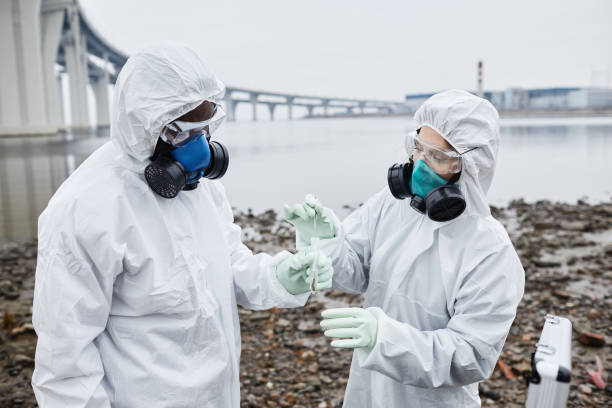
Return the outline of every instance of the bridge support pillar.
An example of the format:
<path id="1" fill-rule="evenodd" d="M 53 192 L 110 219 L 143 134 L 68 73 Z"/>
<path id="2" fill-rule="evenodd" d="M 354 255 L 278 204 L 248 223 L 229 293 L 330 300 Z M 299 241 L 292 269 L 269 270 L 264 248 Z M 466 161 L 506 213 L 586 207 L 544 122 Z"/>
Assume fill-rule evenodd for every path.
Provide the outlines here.
<path id="1" fill-rule="evenodd" d="M 3 54 L 0 60 L 0 134 L 54 133 L 57 129 L 49 125 L 45 105 L 45 89 L 43 77 L 43 61 L 41 51 L 41 37 L 40 20 L 41 0 L 21 0 L 17 1 L 0 1 L 0 48 Z"/>
<path id="2" fill-rule="evenodd" d="M 92 83 L 92 86 L 96 100 L 96 109 L 97 127 L 110 127 L 109 100 L 109 94 L 108 89 L 109 83 L 104 79 L 104 75 L 103 77 L 97 79 L 95 83 Z"/>
<path id="3" fill-rule="evenodd" d="M 233 100 L 232 103 L 232 107 L 231 111 L 232 113 L 231 115 L 233 119 L 231 119 L 235 121 L 237 120 L 236 115 L 237 106 L 238 106 L 240 102 L 235 100 Z"/>
<path id="4" fill-rule="evenodd" d="M 329 107 L 329 103 L 330 101 L 326 99 L 323 99 L 322 102 L 322 104 L 324 112 L 324 115 L 326 118 L 329 114 L 328 107 Z"/>
<path id="5" fill-rule="evenodd" d="M 312 105 L 308 105 L 310 106 L 307 106 L 308 117 L 312 117 L 313 115 L 314 107 L 316 106 Z"/>
<path id="6" fill-rule="evenodd" d="M 71 7 L 67 10 L 70 27 L 70 31 L 64 41 L 64 48 L 66 63 L 66 68 L 69 79 L 70 91 L 71 127 L 75 129 L 89 128 L 88 107 L 87 91 L 88 75 L 87 55 L 84 38 L 80 35 L 79 18 L 76 7 Z"/>
<path id="7" fill-rule="evenodd" d="M 277 104 L 275 103 L 267 103 L 270 114 L 270 121 L 274 121 L 274 115 L 275 109 Z"/>
<path id="8" fill-rule="evenodd" d="M 359 111 L 362 116 L 365 112 L 365 103 L 363 102 L 359 102 L 358 107 L 359 105 Z"/>
<path id="9" fill-rule="evenodd" d="M 59 129 L 65 129 L 66 125 L 65 124 L 65 108 L 63 96 L 62 73 L 58 72 L 56 75 L 56 96 L 57 98 L 55 103 L 57 104 L 59 112 L 58 125 Z"/>
<path id="10" fill-rule="evenodd" d="M 224 99 L 224 103 L 228 121 L 235 121 L 235 104 L 231 96 L 231 91 L 226 91 L 226 93 Z"/>
<path id="11" fill-rule="evenodd" d="M 96 106 L 97 128 L 110 127 L 109 102 L 109 94 L 108 90 L 109 82 L 109 75 L 107 69 L 102 69 L 97 72 L 91 83 L 96 102 Z"/>
<path id="12" fill-rule="evenodd" d="M 293 119 L 293 103 L 294 97 L 287 96 L 286 99 L 287 106 L 288 110 L 288 119 L 291 120 Z"/>
<path id="13" fill-rule="evenodd" d="M 250 96 L 252 107 L 252 121 L 257 121 L 257 102 L 258 94 L 256 93 L 251 93 Z"/>
<path id="14" fill-rule="evenodd" d="M 61 103 L 63 103 L 61 95 L 61 88 L 57 86 L 57 74 L 55 70 L 55 65 L 61 38 L 62 28 L 65 16 L 65 9 L 61 7 L 47 8 L 43 5 L 41 17 L 42 29 L 42 47 L 43 75 L 45 90 L 45 104 L 48 123 L 53 126 L 58 127 L 63 125 L 63 116 Z M 58 94 L 58 89 L 60 89 L 60 93 Z"/>

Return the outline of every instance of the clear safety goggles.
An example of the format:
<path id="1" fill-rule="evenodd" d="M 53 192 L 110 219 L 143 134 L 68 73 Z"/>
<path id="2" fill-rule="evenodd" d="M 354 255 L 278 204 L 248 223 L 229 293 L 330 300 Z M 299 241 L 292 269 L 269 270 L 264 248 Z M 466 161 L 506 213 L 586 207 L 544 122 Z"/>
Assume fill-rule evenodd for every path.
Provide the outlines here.
<path id="1" fill-rule="evenodd" d="M 226 115 L 223 109 L 219 105 L 215 104 L 213 115 L 210 119 L 200 122 L 189 122 L 176 120 L 168 124 L 162 129 L 160 137 L 166 142 L 174 146 L 184 145 L 195 137 L 205 133 L 206 138 L 210 139 L 212 133 L 219 127 Z"/>
<path id="2" fill-rule="evenodd" d="M 414 161 L 422 160 L 434 170 L 437 174 L 452 174 L 459 173 L 462 169 L 462 155 L 454 150 L 445 150 L 437 146 L 428 143 L 419 138 L 417 132 L 412 132 L 406 135 L 405 146 L 408 154 L 411 155 Z"/>

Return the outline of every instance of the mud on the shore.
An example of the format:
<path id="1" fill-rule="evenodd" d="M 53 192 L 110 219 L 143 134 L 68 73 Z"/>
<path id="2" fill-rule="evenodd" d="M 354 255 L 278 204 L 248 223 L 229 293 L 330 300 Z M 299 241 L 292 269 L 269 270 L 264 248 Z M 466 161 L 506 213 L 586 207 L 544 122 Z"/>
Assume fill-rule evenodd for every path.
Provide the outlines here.
<path id="1" fill-rule="evenodd" d="M 526 272 L 526 291 L 498 364 L 491 378 L 481 383 L 480 390 L 483 406 L 517 407 L 524 406 L 526 395 L 526 380 L 530 372 L 530 355 L 539 337 L 546 312 L 568 317 L 573 323 L 572 355 L 573 367 L 568 407 L 611 406 L 612 400 L 612 355 L 611 350 L 612 318 L 612 202 L 593 205 L 582 202 L 573 205 L 546 202 L 528 203 L 518 199 L 505 208 L 494 208 L 493 213 L 507 228 L 519 254 Z M 352 354 L 350 350 L 339 350 L 331 347 L 319 328 L 320 314 L 326 304 L 361 306 L 361 296 L 332 292 L 312 297 L 304 308 L 261 311 L 239 310 L 242 331 L 241 382 L 241 407 L 341 407 Z M 0 407 L 36 407 L 36 402 L 30 384 L 33 369 L 36 338 L 31 322 L 31 311 L 36 261 L 36 242 L 9 244 L 0 249 Z M 280 220 L 276 213 L 269 211 L 262 213 L 236 212 L 236 222 L 243 227 L 243 240 L 253 251 L 273 253 L 294 247 L 294 232 L 290 225 Z M 608 385 L 604 390 L 593 383 L 587 369 L 596 370 L 596 357 L 601 359 L 604 368 L 603 379 Z"/>

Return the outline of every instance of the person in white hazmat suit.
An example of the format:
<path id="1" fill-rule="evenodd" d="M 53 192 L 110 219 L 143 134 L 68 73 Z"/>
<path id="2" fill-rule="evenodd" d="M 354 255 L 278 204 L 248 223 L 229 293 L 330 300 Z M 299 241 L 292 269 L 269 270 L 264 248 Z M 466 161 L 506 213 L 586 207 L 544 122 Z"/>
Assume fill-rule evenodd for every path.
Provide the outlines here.
<path id="1" fill-rule="evenodd" d="M 336 339 L 331 346 L 355 348 L 344 403 L 346 408 L 439 407 L 479 407 L 478 382 L 491 375 L 513 320 L 524 289 L 524 269 L 503 226 L 491 216 L 485 195 L 492 182 L 500 138 L 497 112 L 489 102 L 464 91 L 452 90 L 431 96 L 415 113 L 416 131 L 407 137 L 408 163 L 391 167 L 388 176 L 389 186 L 375 195 L 340 223 L 331 211 L 309 194 L 304 203 L 285 207 L 286 218 L 297 227 L 297 248 L 307 247 L 313 235 L 320 237 L 319 245 L 333 260 L 333 288 L 349 293 L 364 293 L 364 308 L 329 309 L 323 312 L 325 335 Z M 315 220 L 319 223 L 316 235 L 311 225 Z"/>
<path id="2" fill-rule="evenodd" d="M 250 309 L 303 306 L 311 290 L 313 255 L 305 252 L 293 255 L 285 251 L 273 257 L 263 254 L 254 255 L 243 245 L 222 185 L 217 180 L 227 169 L 227 149 L 209 138 L 224 116 L 219 104 L 225 88 L 194 51 L 179 45 L 153 46 L 131 56 L 121 71 L 115 88 L 111 140 L 92 154 L 59 188 L 39 218 L 39 242 L 33 312 L 33 321 L 38 337 L 32 384 L 40 407 L 240 407 L 239 374 L 240 340 L 237 304 Z M 318 257 L 316 290 L 331 286 L 331 260 L 322 255 Z"/>

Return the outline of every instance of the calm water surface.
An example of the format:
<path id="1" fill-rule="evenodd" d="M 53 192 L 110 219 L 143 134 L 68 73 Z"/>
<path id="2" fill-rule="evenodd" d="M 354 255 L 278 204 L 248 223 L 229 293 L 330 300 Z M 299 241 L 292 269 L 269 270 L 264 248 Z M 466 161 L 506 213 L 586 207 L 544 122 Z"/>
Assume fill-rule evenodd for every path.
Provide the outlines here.
<path id="1" fill-rule="evenodd" d="M 345 215 L 342 206 L 359 204 L 385 186 L 388 166 L 406 156 L 403 149 L 404 134 L 411 128 L 412 122 L 405 118 L 362 118 L 266 122 L 240 122 L 223 124 L 215 137 L 227 145 L 230 151 L 230 167 L 223 181 L 233 207 L 260 211 L 270 208 L 281 209 L 283 204 L 297 202 L 308 192 L 315 192 L 325 204 Z M 612 118 L 596 119 L 536 120 L 507 120 L 502 122 L 502 141 L 495 180 L 489 193 L 490 202 L 499 206 L 520 197 L 530 201 L 545 199 L 569 202 L 584 199 L 595 202 L 612 199 Z M 59 135 L 50 137 L 0 139 L 0 241 L 21 241 L 36 236 L 36 219 L 53 193 L 68 175 L 94 150 L 108 140 L 108 135 Z"/>

